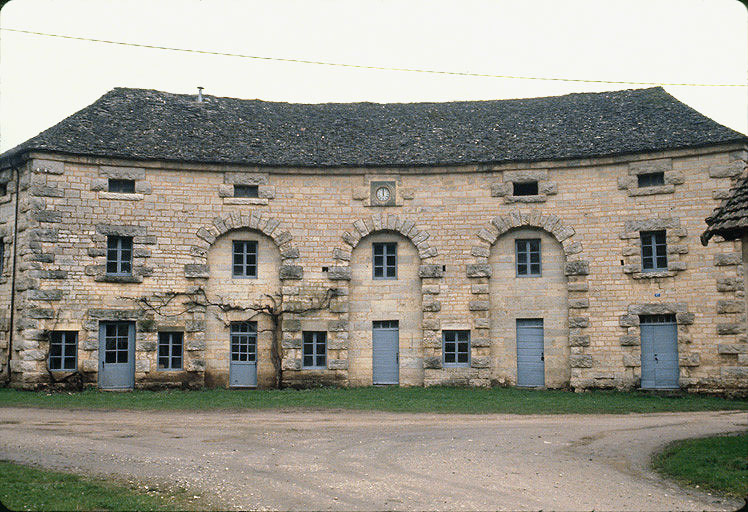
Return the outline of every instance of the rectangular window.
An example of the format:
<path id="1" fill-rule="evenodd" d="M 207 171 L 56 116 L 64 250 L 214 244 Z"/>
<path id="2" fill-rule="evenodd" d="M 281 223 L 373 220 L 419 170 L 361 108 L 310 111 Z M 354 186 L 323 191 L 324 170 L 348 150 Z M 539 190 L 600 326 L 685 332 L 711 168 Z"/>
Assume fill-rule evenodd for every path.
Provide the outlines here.
<path id="1" fill-rule="evenodd" d="M 532 181 L 530 182 L 513 182 L 513 196 L 529 196 L 538 195 L 538 181 Z"/>
<path id="2" fill-rule="evenodd" d="M 7 183 L 0 183 L 0 196 L 4 196 L 7 195 Z"/>
<path id="3" fill-rule="evenodd" d="M 644 187 L 659 186 L 664 185 L 664 172 L 657 172 L 651 173 L 641 174 L 637 175 L 638 187 Z"/>
<path id="4" fill-rule="evenodd" d="M 107 236 L 107 254 L 106 273 L 112 275 L 131 275 L 132 271 L 132 251 L 133 241 L 132 237 L 112 236 Z"/>
<path id="5" fill-rule="evenodd" d="M 105 354 L 104 361 L 106 364 L 127 363 L 129 358 L 129 352 L 130 334 L 133 323 L 129 322 L 104 322 L 104 340 L 105 344 L 104 348 Z"/>
<path id="6" fill-rule="evenodd" d="M 314 369 L 326 369 L 326 332 L 317 332 L 305 331 L 303 334 L 303 368 Z"/>
<path id="7" fill-rule="evenodd" d="M 1 276 L 4 270 L 4 238 L 0 237 L 0 274 Z"/>
<path id="8" fill-rule="evenodd" d="M 56 371 L 73 371 L 77 369 L 77 339 L 78 333 L 74 331 L 52 331 L 50 336 L 49 357 L 49 369 Z"/>
<path id="9" fill-rule="evenodd" d="M 257 350 L 257 322 L 253 321 L 235 322 L 231 323 L 230 331 L 231 341 L 231 360 L 239 362 L 256 362 Z"/>
<path id="10" fill-rule="evenodd" d="M 373 279 L 397 279 L 397 243 L 392 242 L 390 243 L 373 243 Z"/>
<path id="11" fill-rule="evenodd" d="M 668 265 L 667 260 L 666 231 L 646 231 L 640 233 L 642 252 L 642 269 L 644 272 L 653 271 L 662 271 L 667 270 Z"/>
<path id="12" fill-rule="evenodd" d="M 518 239 L 515 241 L 516 253 L 516 275 L 519 277 L 536 277 L 541 276 L 541 262 L 540 239 Z"/>
<path id="13" fill-rule="evenodd" d="M 259 197 L 259 190 L 257 185 L 234 185 L 234 197 L 243 198 L 255 198 Z"/>
<path id="14" fill-rule="evenodd" d="M 233 243 L 233 254 L 232 277 L 257 278 L 258 274 L 257 269 L 257 259 L 258 241 L 241 241 L 235 240 Z"/>
<path id="15" fill-rule="evenodd" d="M 470 330 L 445 330 L 443 333 L 443 366 L 469 366 L 470 360 Z"/>
<path id="16" fill-rule="evenodd" d="M 108 181 L 108 191 L 116 193 L 135 193 L 135 184 L 134 180 L 126 179 L 112 179 L 111 177 Z"/>
<path id="17" fill-rule="evenodd" d="M 183 332 L 159 332 L 158 339 L 158 370 L 181 370 L 183 357 Z"/>

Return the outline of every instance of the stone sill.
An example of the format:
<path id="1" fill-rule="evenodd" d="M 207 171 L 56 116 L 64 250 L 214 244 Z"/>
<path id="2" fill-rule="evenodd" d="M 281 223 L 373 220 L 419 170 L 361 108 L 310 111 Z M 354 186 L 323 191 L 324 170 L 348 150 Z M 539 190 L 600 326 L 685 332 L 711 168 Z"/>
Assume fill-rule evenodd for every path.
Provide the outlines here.
<path id="1" fill-rule="evenodd" d="M 645 187 L 629 189 L 629 196 L 647 196 L 651 195 L 672 194 L 675 192 L 675 185 L 662 185 L 658 186 Z"/>
<path id="2" fill-rule="evenodd" d="M 132 201 L 138 201 L 144 199 L 144 195 L 137 193 L 120 193 L 101 191 L 99 194 L 99 199 L 123 200 Z"/>
<path id="3" fill-rule="evenodd" d="M 223 199 L 223 204 L 228 205 L 268 205 L 268 198 L 244 198 L 228 197 Z"/>
<path id="4" fill-rule="evenodd" d="M 537 195 L 524 196 L 520 196 L 508 195 L 504 196 L 504 202 L 509 203 L 535 203 L 546 202 L 547 198 L 546 194 L 539 194 Z"/>
<path id="5" fill-rule="evenodd" d="M 11 202 L 12 197 L 11 194 L 7 194 L 3 196 L 0 196 L 0 204 L 3 204 Z"/>
<path id="6" fill-rule="evenodd" d="M 635 272 L 630 275 L 635 279 L 661 278 L 668 278 L 676 276 L 677 272 L 673 271 L 660 271 L 656 272 Z"/>
<path id="7" fill-rule="evenodd" d="M 95 282 L 125 283 L 142 283 L 143 279 L 142 276 L 134 275 L 101 275 L 95 277 Z"/>

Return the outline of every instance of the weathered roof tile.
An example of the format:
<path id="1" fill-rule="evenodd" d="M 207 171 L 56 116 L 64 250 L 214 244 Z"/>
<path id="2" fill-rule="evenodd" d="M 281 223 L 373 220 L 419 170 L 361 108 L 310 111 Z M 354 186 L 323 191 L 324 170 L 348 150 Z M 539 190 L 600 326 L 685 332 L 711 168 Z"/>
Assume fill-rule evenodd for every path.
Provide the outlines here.
<path id="1" fill-rule="evenodd" d="M 198 103 L 193 95 L 180 95 L 151 90 L 115 88 L 89 106 L 28 141 L 0 155 L 0 163 L 29 150 L 43 150 L 81 155 L 142 159 L 277 166 L 421 166 L 481 163 L 524 162 L 581 158 L 686 148 L 748 140 L 745 136 L 715 122 L 673 98 L 661 88 L 655 88 L 511 100 L 394 104 L 358 103 L 298 104 L 206 96 L 204 102 Z"/>

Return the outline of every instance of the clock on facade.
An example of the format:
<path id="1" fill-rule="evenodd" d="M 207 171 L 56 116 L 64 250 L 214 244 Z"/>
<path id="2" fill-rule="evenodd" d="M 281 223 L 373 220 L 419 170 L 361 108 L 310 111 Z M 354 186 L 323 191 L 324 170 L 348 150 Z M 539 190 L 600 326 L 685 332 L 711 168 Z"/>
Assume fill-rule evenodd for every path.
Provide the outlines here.
<path id="1" fill-rule="evenodd" d="M 390 197 L 390 192 L 389 188 L 385 187 L 379 187 L 376 191 L 376 197 L 378 201 L 383 203 L 389 201 Z"/>

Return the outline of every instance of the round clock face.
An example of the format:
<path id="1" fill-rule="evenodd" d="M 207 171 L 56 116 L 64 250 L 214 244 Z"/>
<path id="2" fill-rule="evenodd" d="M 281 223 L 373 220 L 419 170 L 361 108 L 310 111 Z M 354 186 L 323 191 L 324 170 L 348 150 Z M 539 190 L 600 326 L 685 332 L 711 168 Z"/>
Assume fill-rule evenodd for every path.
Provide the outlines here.
<path id="1" fill-rule="evenodd" d="M 386 187 L 381 187 L 376 190 L 376 197 L 379 202 L 387 202 L 390 198 L 390 192 L 388 188 Z"/>

